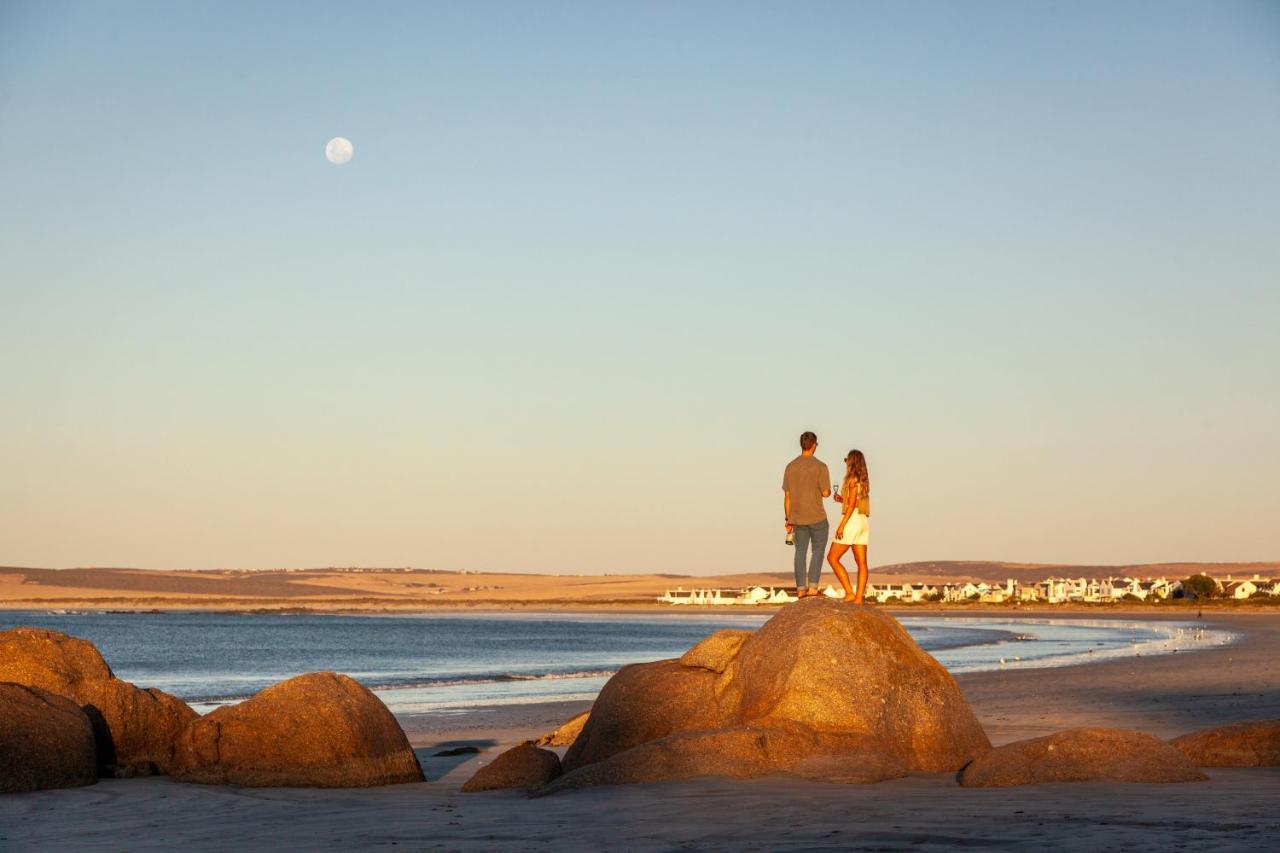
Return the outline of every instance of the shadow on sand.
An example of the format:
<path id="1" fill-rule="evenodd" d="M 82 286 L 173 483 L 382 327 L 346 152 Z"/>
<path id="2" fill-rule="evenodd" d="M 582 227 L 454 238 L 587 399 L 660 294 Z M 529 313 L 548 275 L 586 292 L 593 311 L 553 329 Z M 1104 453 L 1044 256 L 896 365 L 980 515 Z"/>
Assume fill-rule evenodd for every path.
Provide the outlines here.
<path id="1" fill-rule="evenodd" d="M 427 782 L 438 781 L 454 769 L 470 760 L 477 754 L 497 745 L 497 741 L 490 738 L 480 738 L 463 740 L 449 740 L 414 749 Z"/>

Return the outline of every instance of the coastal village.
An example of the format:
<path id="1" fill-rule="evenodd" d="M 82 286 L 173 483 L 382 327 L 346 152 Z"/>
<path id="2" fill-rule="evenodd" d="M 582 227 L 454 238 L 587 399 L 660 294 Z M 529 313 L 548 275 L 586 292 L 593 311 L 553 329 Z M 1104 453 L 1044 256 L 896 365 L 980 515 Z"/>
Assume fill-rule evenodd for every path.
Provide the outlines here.
<path id="1" fill-rule="evenodd" d="M 1042 603 L 1055 604 L 1144 602 L 1184 598 L 1183 580 L 1163 577 L 1142 579 L 1129 577 L 1081 578 L 1051 578 L 1026 584 L 1010 577 L 1003 583 L 974 582 L 933 584 L 924 582 L 872 583 L 867 586 L 866 597 L 881 604 L 904 603 Z M 667 590 L 655 600 L 663 604 L 745 606 L 789 603 L 797 599 L 787 588 L 755 586 L 743 589 L 701 588 Z M 1217 598 L 1239 600 L 1280 597 L 1280 580 L 1255 575 L 1251 578 L 1215 580 Z M 823 590 L 826 596 L 836 598 L 844 596 L 841 590 L 830 584 Z"/>

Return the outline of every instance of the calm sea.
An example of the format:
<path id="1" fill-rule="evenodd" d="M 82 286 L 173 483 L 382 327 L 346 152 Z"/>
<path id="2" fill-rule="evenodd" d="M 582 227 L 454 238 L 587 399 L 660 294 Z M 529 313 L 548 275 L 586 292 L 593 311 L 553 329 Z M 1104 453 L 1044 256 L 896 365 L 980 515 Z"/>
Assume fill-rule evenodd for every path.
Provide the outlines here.
<path id="1" fill-rule="evenodd" d="M 118 676 L 146 687 L 157 687 L 181 697 L 203 711 L 248 696 L 273 683 L 304 672 L 326 670 L 345 672 L 376 691 L 395 713 L 456 712 L 477 705 L 592 698 L 611 674 L 624 664 L 674 657 L 716 629 L 758 627 L 770 614 L 558 614 L 374 616 L 250 615 L 195 612 L 139 613 L 0 611 L 0 629 L 23 625 L 55 629 L 94 642 Z M 953 672 L 1013 667 L 1057 666 L 1138 654 L 1157 654 L 1231 642 L 1229 632 L 1205 630 L 1193 623 L 1147 623 L 1118 620 L 1081 620 L 907 617 L 900 620 L 916 640 Z"/>

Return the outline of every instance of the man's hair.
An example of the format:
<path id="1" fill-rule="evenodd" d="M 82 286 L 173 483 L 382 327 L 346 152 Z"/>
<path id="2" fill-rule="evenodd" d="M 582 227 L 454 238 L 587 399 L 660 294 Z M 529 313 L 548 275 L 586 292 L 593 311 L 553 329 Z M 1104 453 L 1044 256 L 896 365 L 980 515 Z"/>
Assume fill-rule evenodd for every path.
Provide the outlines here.
<path id="1" fill-rule="evenodd" d="M 802 450 L 811 450 L 817 445 L 817 438 L 816 434 L 810 431 L 805 431 L 800 437 L 800 445 Z"/>

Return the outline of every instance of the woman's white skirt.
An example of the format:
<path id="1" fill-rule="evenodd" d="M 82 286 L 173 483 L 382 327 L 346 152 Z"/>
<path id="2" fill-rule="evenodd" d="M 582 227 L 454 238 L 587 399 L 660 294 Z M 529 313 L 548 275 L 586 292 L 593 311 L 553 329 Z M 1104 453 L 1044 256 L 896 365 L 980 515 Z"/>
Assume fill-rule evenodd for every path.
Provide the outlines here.
<path id="1" fill-rule="evenodd" d="M 867 546 L 869 542 L 869 517 L 855 510 L 845 523 L 843 536 L 835 539 L 836 543 L 846 545 L 856 545 Z"/>

